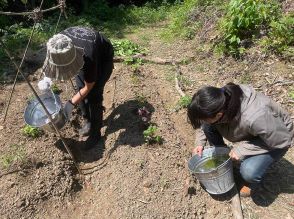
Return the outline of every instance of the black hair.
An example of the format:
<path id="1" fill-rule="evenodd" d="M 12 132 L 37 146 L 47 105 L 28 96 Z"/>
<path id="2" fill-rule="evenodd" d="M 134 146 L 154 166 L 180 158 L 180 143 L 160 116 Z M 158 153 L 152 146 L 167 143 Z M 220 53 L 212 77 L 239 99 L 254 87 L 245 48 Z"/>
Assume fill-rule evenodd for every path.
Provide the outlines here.
<path id="1" fill-rule="evenodd" d="M 239 85 L 233 83 L 229 83 L 221 88 L 210 86 L 206 86 L 200 89 L 194 94 L 191 102 L 188 107 L 188 117 L 194 129 L 201 127 L 201 120 L 215 117 L 218 112 L 223 112 L 226 119 L 230 121 L 237 115 L 240 109 L 243 93 Z"/>

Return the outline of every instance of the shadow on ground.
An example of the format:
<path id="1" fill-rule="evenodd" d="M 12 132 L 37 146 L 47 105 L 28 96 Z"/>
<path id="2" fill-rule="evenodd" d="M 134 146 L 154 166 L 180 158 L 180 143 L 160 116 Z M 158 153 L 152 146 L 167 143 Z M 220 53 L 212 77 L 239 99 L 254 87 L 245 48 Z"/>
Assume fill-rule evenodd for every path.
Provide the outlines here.
<path id="1" fill-rule="evenodd" d="M 142 117 L 138 115 L 138 109 L 143 106 L 150 112 L 149 119 L 154 111 L 154 107 L 147 102 L 143 103 L 135 100 L 128 100 L 117 106 L 111 113 L 104 121 L 104 125 L 106 126 L 105 133 L 103 138 L 96 147 L 86 151 L 83 150 L 85 143 L 84 141 L 80 141 L 70 138 L 64 138 L 66 144 L 69 145 L 71 151 L 76 158 L 78 162 L 91 163 L 100 159 L 107 155 L 108 159 L 114 151 L 121 145 L 128 145 L 134 147 L 144 144 L 144 140 L 143 131 L 148 127 L 148 123 L 142 121 Z M 111 136 L 114 140 L 112 144 L 105 155 L 105 140 Z M 67 152 L 60 139 L 59 141 L 56 142 L 56 147 L 65 152 Z"/>
<path id="2" fill-rule="evenodd" d="M 266 207 L 272 204 L 278 196 L 279 194 L 283 193 L 290 194 L 294 194 L 294 165 L 284 158 L 283 158 L 278 162 L 274 164 L 273 164 L 266 174 L 261 186 L 253 193 L 252 198 L 253 202 L 257 205 L 261 206 Z"/>
<path id="3" fill-rule="evenodd" d="M 259 206 L 266 207 L 270 205 L 275 201 L 279 194 L 283 193 L 288 194 L 294 194 L 294 165 L 283 157 L 281 160 L 273 164 L 267 172 L 260 186 L 254 190 L 252 192 L 251 198 L 254 203 Z M 210 194 L 212 198 L 218 201 L 229 201 L 235 194 L 237 190 L 232 188 L 229 192 L 222 194 L 218 195 L 214 195 Z M 236 173 L 234 173 L 235 176 L 236 188 L 240 188 L 240 182 L 242 181 Z M 200 184 L 203 189 L 205 190 L 204 186 Z"/>
<path id="4" fill-rule="evenodd" d="M 144 139 L 143 132 L 147 127 L 148 123 L 142 121 L 142 117 L 138 115 L 138 109 L 144 106 L 150 112 L 149 119 L 154 111 L 154 107 L 150 103 L 146 102 L 142 104 L 142 103 L 136 100 L 128 100 L 116 107 L 107 118 L 105 121 L 106 128 L 105 132 L 105 136 L 107 137 L 114 133 L 116 135 L 118 131 L 118 136 L 116 136 L 114 145 L 109 151 L 114 151 L 118 146 L 123 145 L 129 145 L 132 147 L 140 146 L 144 143 Z"/>

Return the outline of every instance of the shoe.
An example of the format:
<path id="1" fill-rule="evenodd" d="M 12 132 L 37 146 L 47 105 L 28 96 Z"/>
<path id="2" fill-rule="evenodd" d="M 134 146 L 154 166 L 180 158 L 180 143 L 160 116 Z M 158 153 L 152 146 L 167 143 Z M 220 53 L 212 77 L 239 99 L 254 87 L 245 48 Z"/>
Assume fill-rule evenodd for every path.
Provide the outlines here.
<path id="1" fill-rule="evenodd" d="M 245 185 L 243 185 L 240 190 L 240 196 L 243 197 L 250 197 L 251 195 L 251 188 Z"/>
<path id="2" fill-rule="evenodd" d="M 94 136 L 90 135 L 86 141 L 85 143 L 85 147 L 83 149 L 85 150 L 89 150 L 97 146 L 99 142 L 101 139 L 101 135 L 96 135 Z"/>
<path id="3" fill-rule="evenodd" d="M 80 129 L 79 130 L 79 135 L 82 136 L 89 136 L 90 132 L 91 124 L 90 122 L 85 122 L 83 127 Z"/>

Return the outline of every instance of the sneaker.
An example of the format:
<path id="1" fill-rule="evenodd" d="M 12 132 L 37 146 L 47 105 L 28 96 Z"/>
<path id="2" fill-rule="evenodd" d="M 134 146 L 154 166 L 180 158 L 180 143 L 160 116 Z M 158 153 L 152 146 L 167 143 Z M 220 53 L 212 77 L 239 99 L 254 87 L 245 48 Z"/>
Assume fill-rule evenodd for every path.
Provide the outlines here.
<path id="1" fill-rule="evenodd" d="M 240 190 L 240 196 L 243 197 L 250 197 L 251 195 L 251 188 L 245 185 L 243 185 Z"/>
<path id="2" fill-rule="evenodd" d="M 100 136 L 98 135 L 94 136 L 89 136 L 85 143 L 85 147 L 82 149 L 87 150 L 89 150 L 97 146 L 99 142 L 101 139 L 101 134 Z"/>
<path id="3" fill-rule="evenodd" d="M 90 122 L 85 122 L 83 127 L 80 129 L 79 130 L 79 135 L 82 136 L 89 136 L 90 132 L 91 124 Z"/>

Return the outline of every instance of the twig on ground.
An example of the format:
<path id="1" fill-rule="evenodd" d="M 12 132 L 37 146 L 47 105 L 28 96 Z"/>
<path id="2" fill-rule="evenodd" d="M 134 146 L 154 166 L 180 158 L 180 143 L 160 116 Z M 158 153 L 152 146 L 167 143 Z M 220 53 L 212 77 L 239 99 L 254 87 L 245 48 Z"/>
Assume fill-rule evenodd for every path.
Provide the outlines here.
<path id="1" fill-rule="evenodd" d="M 274 86 L 278 86 L 289 85 L 294 84 L 294 81 L 283 81 L 279 80 L 273 83 Z"/>
<path id="2" fill-rule="evenodd" d="M 181 88 L 179 82 L 178 78 L 181 73 L 179 65 L 174 62 L 173 65 L 174 65 L 176 69 L 175 74 L 175 85 L 176 89 L 182 97 L 186 96 L 186 95 Z"/>
<path id="3" fill-rule="evenodd" d="M 151 203 L 143 200 L 137 199 L 137 201 L 138 201 L 145 204 L 148 204 Z"/>

